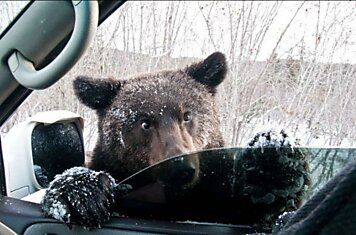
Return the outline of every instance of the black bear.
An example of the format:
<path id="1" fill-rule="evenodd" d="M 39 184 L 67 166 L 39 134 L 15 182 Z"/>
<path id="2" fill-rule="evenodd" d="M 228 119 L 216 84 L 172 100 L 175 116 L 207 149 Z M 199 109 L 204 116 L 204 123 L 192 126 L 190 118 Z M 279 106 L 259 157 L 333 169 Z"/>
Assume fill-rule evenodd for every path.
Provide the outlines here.
<path id="1" fill-rule="evenodd" d="M 80 167 L 71 169 L 56 177 L 47 190 L 42 202 L 42 208 L 47 215 L 61 220 L 67 224 L 74 222 L 90 227 L 96 227 L 109 219 L 111 210 L 116 196 L 128 191 L 128 186 L 116 184 L 120 181 L 146 167 L 175 155 L 198 150 L 223 147 L 224 143 L 219 127 L 219 122 L 215 98 L 218 86 L 225 78 L 227 67 L 225 56 L 219 52 L 215 52 L 202 61 L 191 65 L 183 69 L 144 74 L 121 80 L 107 79 L 94 79 L 87 77 L 78 77 L 74 82 L 74 90 L 80 101 L 97 112 L 99 136 L 94 150 L 89 168 Z M 199 177 L 199 161 L 196 159 L 188 163 L 189 173 L 180 175 L 192 181 Z M 279 206 L 278 211 L 268 210 L 271 215 L 259 215 L 255 222 L 263 221 L 267 218 L 274 218 L 288 208 Z M 308 185 L 307 165 L 303 164 L 300 170 L 304 180 L 298 187 L 298 191 L 305 192 L 304 185 Z M 243 190 L 240 183 L 233 182 L 235 190 Z M 287 170 L 274 169 L 279 177 Z M 296 184 L 291 180 L 285 187 Z M 237 164 L 236 169 L 247 170 Z M 284 195 L 286 202 L 288 195 Z M 302 192 L 298 197 L 302 197 Z"/>

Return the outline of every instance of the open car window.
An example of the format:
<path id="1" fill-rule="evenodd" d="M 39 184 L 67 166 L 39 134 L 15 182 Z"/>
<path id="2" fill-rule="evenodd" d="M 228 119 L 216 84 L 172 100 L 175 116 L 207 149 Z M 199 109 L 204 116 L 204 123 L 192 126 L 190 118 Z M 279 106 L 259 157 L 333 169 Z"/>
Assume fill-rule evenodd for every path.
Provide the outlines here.
<path id="1" fill-rule="evenodd" d="M 176 2 L 128 2 L 99 27 L 97 34 L 89 50 L 76 66 L 57 83 L 47 90 L 34 92 L 22 105 L 22 107 L 0 130 L 5 135 L 13 125 L 42 111 L 63 109 L 78 113 L 85 119 L 84 137 L 87 151 L 93 148 L 97 135 L 95 112 L 85 107 L 77 101 L 72 88 L 72 80 L 78 75 L 84 74 L 94 77 L 109 77 L 122 78 L 138 73 L 183 67 L 216 50 L 226 51 L 229 67 L 228 82 L 222 84 L 217 95 L 222 130 L 227 146 L 243 146 L 256 131 L 267 125 L 280 126 L 288 129 L 304 146 L 354 146 L 353 137 L 355 133 L 354 122 L 355 113 L 351 95 L 355 87 L 354 78 L 355 72 L 352 52 L 355 46 L 353 31 L 355 18 L 353 11 L 355 6 L 350 3 L 304 3 L 292 2 L 276 3 L 251 2 L 247 3 L 233 2 Z M 325 37 L 315 37 L 317 29 L 329 34 Z M 344 25 L 344 30 L 332 22 L 338 21 L 338 16 Z M 304 21 L 305 17 L 316 20 L 312 23 Z M 317 21 L 318 8 L 323 17 Z M 264 24 L 254 19 L 266 19 Z M 345 18 L 337 12 L 345 12 Z M 244 27 L 243 22 L 252 21 Z M 335 106 L 341 109 L 334 113 Z M 315 36 L 313 41 L 310 35 Z"/>

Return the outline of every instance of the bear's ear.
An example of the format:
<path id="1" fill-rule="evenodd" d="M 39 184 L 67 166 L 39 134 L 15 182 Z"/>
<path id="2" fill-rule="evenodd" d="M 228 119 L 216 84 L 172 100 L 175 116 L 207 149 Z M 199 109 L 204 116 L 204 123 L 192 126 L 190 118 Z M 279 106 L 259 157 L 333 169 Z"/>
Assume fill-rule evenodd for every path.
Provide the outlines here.
<path id="1" fill-rule="evenodd" d="M 224 80 L 227 72 L 227 68 L 226 59 L 224 54 L 220 52 L 215 52 L 202 61 L 191 65 L 186 68 L 185 71 L 187 74 L 197 81 L 211 88 L 211 92 L 215 92 L 215 88 Z"/>
<path id="2" fill-rule="evenodd" d="M 74 90 L 76 95 L 83 104 L 93 109 L 103 109 L 109 106 L 112 102 L 114 98 L 119 90 L 121 86 L 120 82 L 112 79 L 96 79 L 84 76 L 78 76 L 73 82 Z"/>

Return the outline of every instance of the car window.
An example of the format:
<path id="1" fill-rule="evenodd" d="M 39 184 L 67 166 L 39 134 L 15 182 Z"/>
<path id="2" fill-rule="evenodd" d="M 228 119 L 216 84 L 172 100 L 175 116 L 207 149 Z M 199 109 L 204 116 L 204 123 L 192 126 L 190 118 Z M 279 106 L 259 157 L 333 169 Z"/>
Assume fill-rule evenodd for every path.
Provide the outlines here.
<path id="1" fill-rule="evenodd" d="M 96 113 L 79 102 L 74 93 L 72 82 L 77 75 L 85 75 L 97 78 L 123 78 L 133 74 L 168 69 L 184 68 L 188 64 L 199 61 L 215 51 L 221 51 L 226 55 L 229 69 L 226 81 L 218 88 L 217 101 L 222 131 L 226 147 L 246 147 L 249 140 L 257 132 L 266 127 L 284 128 L 303 147 L 310 147 L 313 152 L 309 160 L 312 177 L 312 192 L 317 191 L 348 162 L 355 158 L 356 114 L 354 94 L 356 90 L 356 56 L 356 5 L 352 2 L 306 2 L 204 1 L 132 1 L 125 4 L 98 28 L 97 35 L 88 51 L 75 67 L 58 82 L 47 90 L 33 92 L 17 111 L 0 130 L 1 134 L 5 137 L 13 127 L 40 112 L 52 110 L 68 110 L 81 115 L 84 120 L 84 145 L 87 153 L 93 150 L 98 134 Z M 16 2 L 0 2 L 1 15 L 6 18 L 1 24 L 1 32 L 26 3 Z M 90 153 L 85 160 L 90 162 Z"/>

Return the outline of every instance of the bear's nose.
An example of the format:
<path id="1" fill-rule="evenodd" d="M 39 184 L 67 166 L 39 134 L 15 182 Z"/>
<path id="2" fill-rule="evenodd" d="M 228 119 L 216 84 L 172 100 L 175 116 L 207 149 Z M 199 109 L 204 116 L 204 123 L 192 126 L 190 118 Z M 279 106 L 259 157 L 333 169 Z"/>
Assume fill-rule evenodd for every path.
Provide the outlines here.
<path id="1" fill-rule="evenodd" d="M 161 181 L 167 186 L 172 187 L 181 187 L 187 185 L 194 184 L 198 177 L 199 169 L 199 163 L 190 155 L 187 156 L 179 157 L 168 162 L 156 172 Z"/>
<path id="2" fill-rule="evenodd" d="M 195 166 L 190 162 L 187 163 L 189 164 L 185 164 L 180 168 L 182 169 L 178 169 L 179 171 L 177 177 L 179 177 L 181 181 L 182 184 L 187 184 L 191 182 L 194 178 L 196 170 L 197 170 Z"/>

